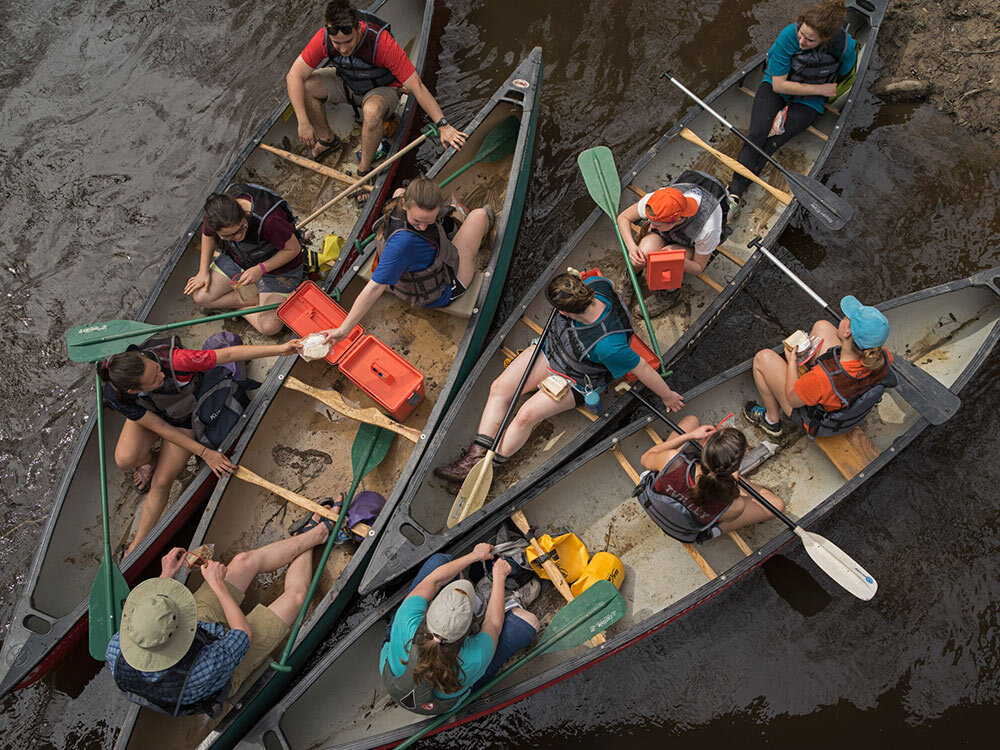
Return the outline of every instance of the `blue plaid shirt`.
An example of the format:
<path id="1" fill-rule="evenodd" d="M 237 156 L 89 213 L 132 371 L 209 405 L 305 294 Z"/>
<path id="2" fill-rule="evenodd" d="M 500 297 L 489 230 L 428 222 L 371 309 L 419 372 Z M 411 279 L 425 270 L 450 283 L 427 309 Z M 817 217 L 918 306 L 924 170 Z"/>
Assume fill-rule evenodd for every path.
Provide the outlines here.
<path id="1" fill-rule="evenodd" d="M 246 633 L 241 630 L 230 630 L 218 623 L 210 623 L 199 621 L 197 625 L 218 639 L 203 648 L 194 664 L 182 696 L 182 703 L 187 704 L 196 702 L 216 693 L 229 682 L 233 672 L 248 651 L 250 642 Z M 120 642 L 119 633 L 115 633 L 108 645 L 105 657 L 107 663 L 113 674 L 120 651 Z M 163 674 L 166 670 L 143 673 L 152 682 Z"/>

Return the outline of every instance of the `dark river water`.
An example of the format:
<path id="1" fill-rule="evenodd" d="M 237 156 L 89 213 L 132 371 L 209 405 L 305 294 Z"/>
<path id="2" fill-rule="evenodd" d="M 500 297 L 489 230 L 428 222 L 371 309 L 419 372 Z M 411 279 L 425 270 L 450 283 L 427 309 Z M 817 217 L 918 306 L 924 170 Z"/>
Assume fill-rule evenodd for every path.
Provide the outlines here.
<path id="1" fill-rule="evenodd" d="M 0 362 L 0 621 L 5 628 L 68 455 L 92 406 L 91 371 L 65 357 L 63 334 L 73 323 L 134 316 L 154 283 L 164 256 L 253 129 L 283 95 L 283 75 L 319 21 L 322 3 L 165 0 L 52 3 L 6 3 L 0 23 L 0 180 L 0 290 L 4 303 L 0 323 L 5 355 Z M 890 742 L 919 748 L 974 744 L 996 735 L 1000 646 L 1000 462 L 994 436 L 1000 413 L 994 386 L 1000 367 L 996 356 L 962 394 L 964 407 L 946 426 L 930 429 L 816 529 L 858 558 L 881 583 L 875 600 L 863 604 L 826 581 L 804 581 L 790 598 L 786 578 L 811 562 L 796 549 L 633 648 L 506 710 L 427 742 L 440 747 L 661 747 L 674 740 L 696 747 L 868 747 Z M 738 64 L 762 51 L 805 4 L 789 0 L 621 1 L 458 0 L 438 3 L 428 78 L 452 122 L 466 121 L 532 46 L 544 46 L 545 80 L 532 184 L 504 304 L 510 305 L 592 206 L 576 168 L 576 154 L 584 148 L 606 143 L 624 170 L 688 105 L 656 77 L 667 64 L 695 91 L 707 93 Z M 820 294 L 833 300 L 850 291 L 866 301 L 882 300 L 1000 264 L 1000 157 L 993 142 L 957 130 L 948 119 L 925 107 L 889 106 L 866 94 L 827 166 L 827 181 L 857 208 L 854 220 L 841 233 L 826 233 L 801 216 L 783 237 L 794 266 Z M 108 675 L 80 652 L 47 679 L 0 702 L 0 740 L 5 747 L 109 747 L 119 704 Z M 677 373 L 674 388 L 693 385 L 820 316 L 813 303 L 777 273 L 765 267 Z"/>

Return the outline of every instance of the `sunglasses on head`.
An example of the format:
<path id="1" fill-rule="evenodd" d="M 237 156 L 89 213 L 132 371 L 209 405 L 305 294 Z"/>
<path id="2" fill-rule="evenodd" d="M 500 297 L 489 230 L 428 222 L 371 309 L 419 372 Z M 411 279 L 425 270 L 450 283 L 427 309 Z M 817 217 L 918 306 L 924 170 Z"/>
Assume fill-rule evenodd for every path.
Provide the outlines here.
<path id="1" fill-rule="evenodd" d="M 332 35 L 341 34 L 345 35 L 352 34 L 356 27 L 352 25 L 343 25 L 331 26 L 327 25 L 327 31 Z"/>

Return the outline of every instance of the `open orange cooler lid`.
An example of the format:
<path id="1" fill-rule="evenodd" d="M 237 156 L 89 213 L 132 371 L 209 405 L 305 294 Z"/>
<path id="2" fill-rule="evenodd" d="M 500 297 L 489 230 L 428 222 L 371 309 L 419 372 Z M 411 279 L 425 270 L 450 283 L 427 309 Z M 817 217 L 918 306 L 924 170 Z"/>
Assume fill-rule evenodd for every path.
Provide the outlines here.
<path id="1" fill-rule="evenodd" d="M 422 398 L 424 376 L 404 358 L 376 337 L 370 334 L 365 336 L 342 357 L 338 366 L 343 373 L 391 413 L 408 412 L 407 401 L 412 402 L 416 393 Z"/>
<path id="2" fill-rule="evenodd" d="M 278 308 L 276 312 L 280 320 L 299 336 L 303 337 L 319 331 L 338 327 L 347 318 L 347 312 L 324 292 L 314 282 L 306 280 Z M 362 325 L 356 325 L 347 337 L 332 347 L 325 359 L 332 364 L 336 364 L 348 349 L 365 334 Z"/>

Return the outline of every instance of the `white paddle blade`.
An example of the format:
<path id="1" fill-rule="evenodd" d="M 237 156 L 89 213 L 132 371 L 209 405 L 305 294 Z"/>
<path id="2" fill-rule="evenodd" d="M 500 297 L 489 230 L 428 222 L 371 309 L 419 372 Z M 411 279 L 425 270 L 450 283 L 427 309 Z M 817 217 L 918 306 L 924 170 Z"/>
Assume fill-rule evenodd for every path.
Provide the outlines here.
<path id="1" fill-rule="evenodd" d="M 803 542 L 806 551 L 816 564 L 839 585 L 858 598 L 867 601 L 874 597 L 878 587 L 877 581 L 863 568 L 836 545 L 822 536 L 806 531 L 797 526 L 794 530 Z"/>
<path id="2" fill-rule="evenodd" d="M 475 465 L 466 478 L 454 502 L 446 522 L 448 528 L 452 528 L 474 512 L 481 508 L 492 484 L 493 471 L 492 460 L 493 454 L 490 450 L 486 456 Z"/>

